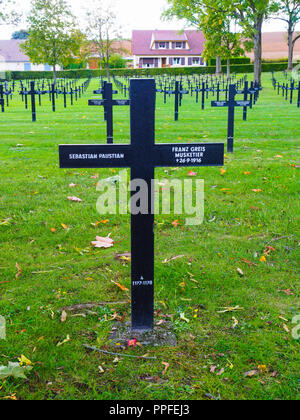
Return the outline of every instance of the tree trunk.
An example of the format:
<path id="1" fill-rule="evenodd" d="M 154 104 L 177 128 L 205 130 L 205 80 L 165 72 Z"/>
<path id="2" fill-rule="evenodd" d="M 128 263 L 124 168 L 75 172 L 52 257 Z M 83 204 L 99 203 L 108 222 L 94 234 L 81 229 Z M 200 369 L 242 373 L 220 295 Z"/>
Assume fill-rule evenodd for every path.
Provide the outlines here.
<path id="1" fill-rule="evenodd" d="M 110 74 L 109 63 L 106 63 L 106 67 L 107 75 L 108 83 L 110 83 Z"/>
<path id="2" fill-rule="evenodd" d="M 263 15 L 258 17 L 255 26 L 255 32 L 253 36 L 254 46 L 254 81 L 260 85 L 261 85 L 262 62 L 262 27 L 264 18 Z"/>
<path id="3" fill-rule="evenodd" d="M 53 65 L 53 78 L 54 82 L 53 82 L 56 87 L 57 80 L 56 67 L 56 66 L 57 65 Z"/>
<path id="4" fill-rule="evenodd" d="M 230 58 L 228 58 L 227 61 L 227 78 L 229 81 L 231 73 L 230 69 L 231 71 L 230 66 Z"/>
<path id="5" fill-rule="evenodd" d="M 288 46 L 289 50 L 288 59 L 288 70 L 291 71 L 293 70 L 293 58 L 294 50 L 293 35 L 293 31 L 289 29 L 288 34 Z"/>
<path id="6" fill-rule="evenodd" d="M 216 75 L 220 75 L 222 72 L 221 58 L 222 57 L 218 56 L 216 58 Z"/>

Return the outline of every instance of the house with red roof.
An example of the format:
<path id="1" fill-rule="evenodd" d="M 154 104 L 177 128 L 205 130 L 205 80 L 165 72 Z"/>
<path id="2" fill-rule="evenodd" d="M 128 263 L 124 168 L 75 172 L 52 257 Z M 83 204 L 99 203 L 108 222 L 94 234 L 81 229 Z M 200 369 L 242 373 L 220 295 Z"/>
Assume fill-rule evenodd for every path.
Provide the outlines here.
<path id="1" fill-rule="evenodd" d="M 134 30 L 132 34 L 132 42 L 133 64 L 134 68 L 160 68 L 171 67 L 206 66 L 203 56 L 204 44 L 205 41 L 203 32 L 194 30 L 179 31 L 173 30 Z"/>

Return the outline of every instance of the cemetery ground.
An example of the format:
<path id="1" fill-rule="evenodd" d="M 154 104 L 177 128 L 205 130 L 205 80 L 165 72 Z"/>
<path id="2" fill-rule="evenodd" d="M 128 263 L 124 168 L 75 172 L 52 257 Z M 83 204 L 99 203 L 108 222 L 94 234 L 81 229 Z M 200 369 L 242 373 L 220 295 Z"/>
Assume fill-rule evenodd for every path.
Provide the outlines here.
<path id="1" fill-rule="evenodd" d="M 41 110 L 37 104 L 37 123 L 31 123 L 31 114 L 16 96 L 4 114 L 0 114 L 1 145 L 0 152 L 0 232 L 1 242 L 0 265 L 0 315 L 5 316 L 7 340 L 0 340 L 0 365 L 7 365 L 24 355 L 23 362 L 33 366 L 26 379 L 8 378 L 0 381 L 0 399 L 297 399 L 299 395 L 299 340 L 293 337 L 293 318 L 300 314 L 298 233 L 299 217 L 298 183 L 300 126 L 299 109 L 283 100 L 272 88 L 270 74 L 263 76 L 264 89 L 256 106 L 248 112 L 248 122 L 242 122 L 242 109 L 236 111 L 235 153 L 226 155 L 224 168 L 158 168 L 155 173 L 158 179 L 185 179 L 190 171 L 197 172 L 197 177 L 205 180 L 205 219 L 201 226 L 185 226 L 185 215 L 157 215 L 155 225 L 155 323 L 172 322 L 178 342 L 177 347 L 147 347 L 139 345 L 125 349 L 109 346 L 109 333 L 119 320 L 130 321 L 130 257 L 115 257 L 130 251 L 130 216 L 99 215 L 95 208 L 99 195 L 95 185 L 100 179 L 118 176 L 118 170 L 61 170 L 58 166 L 58 144 L 106 143 L 102 108 L 86 106 L 99 81 L 93 80 L 87 92 L 75 105 L 64 110 L 60 97 L 54 114 L 46 97 Z M 227 130 L 227 110 L 210 108 L 208 100 L 205 112 L 189 95 L 185 95 L 178 122 L 174 122 L 174 97 L 165 104 L 158 93 L 156 117 L 156 143 L 225 141 Z M 129 107 L 114 108 L 114 143 L 129 143 Z M 81 344 L 86 344 L 117 353 L 153 357 L 157 359 L 128 358 L 87 351 Z M 110 234 L 115 242 L 111 249 L 96 249 L 90 245 L 97 235 L 104 237 Z M 103 304 L 90 309 L 82 308 L 62 314 L 62 308 L 90 302 Z M 69 196 L 79 197 L 83 202 L 69 202 Z"/>

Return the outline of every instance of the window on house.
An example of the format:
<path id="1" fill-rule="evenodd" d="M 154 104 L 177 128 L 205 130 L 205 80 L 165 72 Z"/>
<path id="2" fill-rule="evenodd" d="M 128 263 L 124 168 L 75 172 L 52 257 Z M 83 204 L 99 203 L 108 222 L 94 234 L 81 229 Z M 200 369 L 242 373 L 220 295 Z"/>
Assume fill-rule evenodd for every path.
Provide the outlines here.
<path id="1" fill-rule="evenodd" d="M 154 68 L 154 64 L 145 64 L 144 63 L 143 68 Z"/>
<path id="2" fill-rule="evenodd" d="M 173 64 L 176 65 L 180 65 L 181 63 L 181 62 L 180 58 L 174 58 L 173 60 Z"/>
<path id="3" fill-rule="evenodd" d="M 200 58 L 198 57 L 194 57 L 192 61 L 192 62 L 195 66 L 196 64 L 199 65 L 200 63 Z"/>
<path id="4" fill-rule="evenodd" d="M 164 42 L 160 42 L 159 45 L 159 49 L 166 49 L 166 43 Z"/>
<path id="5" fill-rule="evenodd" d="M 182 49 L 182 46 L 183 48 L 182 42 L 176 42 L 176 49 Z"/>

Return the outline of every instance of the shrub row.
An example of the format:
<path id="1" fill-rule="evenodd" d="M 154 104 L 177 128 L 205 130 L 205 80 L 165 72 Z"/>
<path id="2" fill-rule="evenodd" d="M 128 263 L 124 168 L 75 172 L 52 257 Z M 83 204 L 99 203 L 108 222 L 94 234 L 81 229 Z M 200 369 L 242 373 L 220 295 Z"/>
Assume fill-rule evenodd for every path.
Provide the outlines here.
<path id="1" fill-rule="evenodd" d="M 209 74 L 215 74 L 215 66 L 208 66 L 206 67 L 194 67 L 172 68 L 133 69 L 112 69 L 110 74 L 117 76 L 142 76 L 166 74 L 173 75 Z M 88 70 L 78 69 L 76 70 L 66 70 L 57 72 L 57 78 L 63 78 L 78 79 L 83 78 L 105 76 L 107 71 L 103 70 Z M 41 79 L 39 78 L 52 79 L 53 75 L 53 72 L 15 71 L 6 72 L 6 80 Z M 262 72 L 283 71 L 287 69 L 287 62 L 279 62 L 275 63 L 271 62 L 262 64 Z M 252 73 L 254 70 L 254 64 L 233 64 L 231 67 L 231 73 Z M 226 74 L 226 65 L 222 66 L 222 71 Z"/>
<path id="2" fill-rule="evenodd" d="M 232 57 L 230 60 L 231 64 L 249 64 L 251 63 L 251 59 L 248 57 Z M 215 58 L 213 59 L 209 59 L 208 62 L 208 66 L 215 66 L 216 64 L 216 60 Z M 222 65 L 227 65 L 227 61 L 226 59 L 222 59 L 221 62 Z"/>

